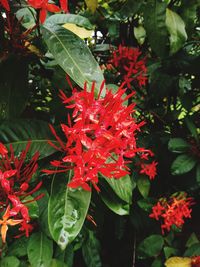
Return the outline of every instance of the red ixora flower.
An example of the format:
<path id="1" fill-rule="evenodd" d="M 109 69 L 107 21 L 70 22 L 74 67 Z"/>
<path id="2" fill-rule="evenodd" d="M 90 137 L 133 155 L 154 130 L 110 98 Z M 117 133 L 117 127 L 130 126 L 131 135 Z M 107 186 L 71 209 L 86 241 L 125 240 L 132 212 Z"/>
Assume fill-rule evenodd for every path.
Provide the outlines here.
<path id="1" fill-rule="evenodd" d="M 135 104 L 133 103 L 127 106 L 123 103 L 128 99 L 133 96 L 134 92 L 124 97 L 126 91 L 121 85 L 115 94 L 110 90 L 106 90 L 105 96 L 101 98 L 101 93 L 104 87 L 104 83 L 102 83 L 98 97 L 95 99 L 95 84 L 94 82 L 90 91 L 88 91 L 86 83 L 83 91 L 78 91 L 74 88 L 71 97 L 68 97 L 60 90 L 60 96 L 67 109 L 73 109 L 72 120 L 68 117 L 68 125 L 61 123 L 61 128 L 67 140 L 65 144 L 58 135 L 52 126 L 50 126 L 51 130 L 58 142 L 59 146 L 49 142 L 53 147 L 60 151 L 64 152 L 64 157 L 60 160 L 54 161 L 50 164 L 58 169 L 54 170 L 43 170 L 48 174 L 68 171 L 69 169 L 73 169 L 73 176 L 68 185 L 69 187 L 76 188 L 80 186 L 86 190 L 90 190 L 89 181 L 99 192 L 98 183 L 98 174 L 111 178 L 119 179 L 129 173 L 129 169 L 127 165 L 131 158 L 138 156 L 144 161 L 149 159 L 153 154 L 150 150 L 143 148 L 137 146 L 137 134 L 145 123 L 142 121 L 138 123 L 134 117 L 135 109 L 134 111 Z"/>
<path id="2" fill-rule="evenodd" d="M 163 235 L 165 230 L 170 232 L 170 230 L 173 224 L 174 225 L 179 228 L 181 228 L 184 223 L 184 219 L 187 218 L 191 218 L 191 214 L 192 210 L 191 207 L 194 203 L 193 198 L 189 197 L 188 198 L 186 193 L 177 193 L 172 195 L 169 199 L 163 198 L 158 201 L 156 205 L 152 208 L 152 213 L 148 216 L 157 220 L 161 220 L 161 228 Z"/>
<path id="3" fill-rule="evenodd" d="M 200 267 L 200 256 L 195 256 L 193 257 L 192 258 L 192 267 Z"/>
<path id="4" fill-rule="evenodd" d="M 40 182 L 33 187 L 30 184 L 32 178 L 37 169 L 37 163 L 39 156 L 38 152 L 35 153 L 31 159 L 27 160 L 27 154 L 29 150 L 31 142 L 28 142 L 25 149 L 17 156 L 14 155 L 14 150 L 11 144 L 9 151 L 1 142 L 0 145 L 0 213 L 2 216 L 2 221 L 0 218 L 1 233 L 2 241 L 5 242 L 6 240 L 6 234 L 8 229 L 8 225 L 12 226 L 20 224 L 19 231 L 28 236 L 30 231 L 32 230 L 32 226 L 29 226 L 30 219 L 29 214 L 28 207 L 25 205 L 30 202 L 38 199 L 44 196 L 41 194 L 36 197 L 28 198 L 26 197 L 30 196 L 39 189 L 43 182 Z"/>
<path id="5" fill-rule="evenodd" d="M 40 22 L 43 23 L 44 23 L 45 19 L 46 19 L 47 13 L 48 11 L 54 13 L 59 12 L 61 11 L 59 7 L 54 4 L 52 4 L 48 3 L 48 0 L 28 0 L 28 4 L 34 8 L 36 9 L 40 9 L 40 15 L 39 13 L 40 18 Z"/>
<path id="6" fill-rule="evenodd" d="M 154 179 L 157 174 L 157 170 L 156 167 L 158 163 L 154 161 L 153 162 L 148 164 L 149 163 L 143 163 L 141 164 L 141 168 L 140 173 L 144 173 L 144 174 L 148 175 L 151 180 Z"/>
<path id="7" fill-rule="evenodd" d="M 147 76 L 146 59 L 144 58 L 139 58 L 141 54 L 141 52 L 138 48 L 128 47 L 120 45 L 119 45 L 118 49 L 114 50 L 112 54 L 112 56 L 110 62 L 117 70 L 122 77 L 125 82 L 127 87 L 130 88 L 135 83 L 141 87 L 142 86 L 146 85 L 147 80 Z"/>
<path id="8" fill-rule="evenodd" d="M 10 7 L 8 1 L 9 0 L 0 0 L 0 3 L 3 7 L 5 9 L 8 11 L 10 11 Z"/>

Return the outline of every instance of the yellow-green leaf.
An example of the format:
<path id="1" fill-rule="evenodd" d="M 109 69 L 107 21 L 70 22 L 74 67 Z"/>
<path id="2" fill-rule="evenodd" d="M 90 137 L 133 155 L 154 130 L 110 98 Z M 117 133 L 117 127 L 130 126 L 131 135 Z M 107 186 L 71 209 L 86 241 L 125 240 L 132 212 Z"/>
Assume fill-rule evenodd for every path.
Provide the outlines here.
<path id="1" fill-rule="evenodd" d="M 82 39 L 92 37 L 93 31 L 94 30 L 88 30 L 82 27 L 77 26 L 76 24 L 71 23 L 67 23 L 63 25 L 64 28 L 71 31 L 72 32 L 78 36 Z"/>
<path id="2" fill-rule="evenodd" d="M 85 2 L 89 10 L 93 13 L 95 13 L 96 10 L 98 6 L 98 0 L 85 0 Z"/>

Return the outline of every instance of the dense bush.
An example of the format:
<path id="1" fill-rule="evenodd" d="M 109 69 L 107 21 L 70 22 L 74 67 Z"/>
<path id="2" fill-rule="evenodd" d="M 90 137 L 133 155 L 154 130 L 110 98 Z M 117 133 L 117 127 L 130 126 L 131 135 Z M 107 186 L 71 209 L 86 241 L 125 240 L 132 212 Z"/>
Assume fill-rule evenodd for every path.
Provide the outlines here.
<path id="1" fill-rule="evenodd" d="M 191 266 L 199 266 L 200 247 L 199 215 L 200 163 L 200 128 L 199 111 L 200 107 L 199 74 L 200 65 L 199 20 L 200 4 L 199 0 L 87 0 L 83 1 L 69 0 L 52 1 L 44 0 L 0 0 L 0 197 L 0 266 L 5 267 L 41 266 L 46 267 L 60 266 L 67 267 L 135 267 L 162 267 L 168 258 L 166 267 Z M 187 258 L 170 258 L 174 256 Z"/>

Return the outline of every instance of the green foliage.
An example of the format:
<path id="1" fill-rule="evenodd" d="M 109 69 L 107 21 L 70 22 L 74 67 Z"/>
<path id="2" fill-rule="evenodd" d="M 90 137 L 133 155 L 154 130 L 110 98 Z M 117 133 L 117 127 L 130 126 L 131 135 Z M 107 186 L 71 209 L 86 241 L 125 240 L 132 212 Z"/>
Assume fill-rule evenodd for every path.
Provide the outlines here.
<path id="1" fill-rule="evenodd" d="M 50 232 L 53 238 L 63 251 L 69 243 L 73 241 L 78 234 L 81 229 L 88 211 L 91 196 L 91 192 L 85 191 L 80 189 L 76 190 L 66 187 L 67 180 L 65 175 L 55 175 L 52 182 L 51 191 L 48 207 L 48 219 Z"/>

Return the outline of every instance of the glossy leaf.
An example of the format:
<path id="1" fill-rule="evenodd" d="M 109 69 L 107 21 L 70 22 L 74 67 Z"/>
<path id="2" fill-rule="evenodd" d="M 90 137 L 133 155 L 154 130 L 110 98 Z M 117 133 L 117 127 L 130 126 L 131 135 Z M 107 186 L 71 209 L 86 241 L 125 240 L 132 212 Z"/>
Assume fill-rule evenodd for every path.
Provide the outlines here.
<path id="1" fill-rule="evenodd" d="M 55 252 L 54 257 L 60 261 L 66 263 L 67 267 L 71 267 L 73 266 L 74 254 L 74 246 L 71 244 L 69 244 L 66 248 L 65 250 L 61 250 L 61 249 L 58 245 L 56 248 Z"/>
<path id="2" fill-rule="evenodd" d="M 75 24 L 70 23 L 66 23 L 62 26 L 66 29 L 72 32 L 82 39 L 83 39 L 87 38 L 92 37 L 94 31 L 92 30 L 88 30 L 82 27 L 80 27 Z"/>
<path id="3" fill-rule="evenodd" d="M 200 182 L 200 164 L 198 164 L 196 170 L 196 180 L 199 184 Z"/>
<path id="4" fill-rule="evenodd" d="M 115 213 L 122 216 L 123 215 L 129 215 L 130 205 L 123 201 L 118 198 L 114 193 L 110 192 L 101 192 L 101 198 L 106 206 Z"/>
<path id="5" fill-rule="evenodd" d="M 192 170 L 196 163 L 196 160 L 192 157 L 191 156 L 186 154 L 182 154 L 177 157 L 172 164 L 171 169 L 172 174 L 175 175 L 179 175 L 184 174 Z"/>
<path id="6" fill-rule="evenodd" d="M 53 244 L 52 240 L 48 239 L 46 235 L 45 234 L 41 232 L 37 232 L 37 233 L 32 234 L 29 240 L 28 247 L 27 252 L 28 250 L 28 258 L 30 263 L 32 267 L 41 267 L 41 266 L 45 267 L 49 267 L 50 264 L 52 259 L 53 253 Z"/>
<path id="7" fill-rule="evenodd" d="M 160 252 L 164 244 L 164 240 L 162 236 L 160 235 L 152 235 L 146 238 L 140 243 L 138 248 L 138 252 L 140 256 L 140 258 L 152 257 L 156 257 Z"/>
<path id="8" fill-rule="evenodd" d="M 52 24 L 45 24 L 43 28 L 43 35 L 44 39 L 47 44 L 48 48 L 55 58 L 57 62 L 62 68 L 79 86 L 83 88 L 85 82 L 88 82 L 90 86 L 92 82 L 96 81 L 96 88 L 99 90 L 101 84 L 104 79 L 102 72 L 98 64 L 91 53 L 89 49 L 82 39 L 81 39 L 76 35 L 68 30 L 67 30 L 60 26 Z"/>
<path id="9" fill-rule="evenodd" d="M 144 11 L 144 15 L 145 31 L 146 29 L 148 39 L 153 50 L 157 55 L 162 57 L 166 55 L 167 51 L 168 35 L 165 21 L 166 19 L 166 9 L 167 5 L 164 1 L 162 2 L 158 0 L 149 0 Z"/>
<path id="10" fill-rule="evenodd" d="M 151 183 L 150 184 L 149 178 L 142 176 L 137 180 L 137 186 L 139 191 L 144 198 L 148 197 L 149 191 L 150 191 L 150 187 Z"/>
<path id="11" fill-rule="evenodd" d="M 8 147 L 11 143 L 16 154 L 17 154 L 23 150 L 26 146 L 27 142 L 31 140 L 31 146 L 29 152 L 29 156 L 33 155 L 36 151 L 40 151 L 40 158 L 45 157 L 55 152 L 55 149 L 48 145 L 47 141 L 49 140 L 56 144 L 55 140 L 52 135 L 49 129 L 48 123 L 43 121 L 31 120 L 17 120 L 13 121 L 5 122 L 0 125 L 0 139 L 2 143 Z"/>
<path id="12" fill-rule="evenodd" d="M 9 256 L 22 257 L 27 255 L 27 247 L 29 239 L 26 237 L 24 236 L 17 239 L 14 241 L 12 243 L 9 247 L 9 249 L 7 255 Z"/>
<path id="13" fill-rule="evenodd" d="M 175 12 L 169 9 L 167 9 L 166 14 L 166 25 L 170 35 L 170 50 L 171 54 L 172 54 L 176 53 L 179 49 L 183 47 L 184 44 L 187 39 L 187 34 L 185 30 L 185 24 L 181 17 Z"/>
<path id="14" fill-rule="evenodd" d="M 100 255 L 100 243 L 98 239 L 95 236 L 94 232 L 88 230 L 87 236 L 85 242 L 83 243 L 82 250 L 83 257 L 87 267 L 102 267 L 102 265 Z"/>
<path id="15" fill-rule="evenodd" d="M 184 139 L 180 138 L 171 138 L 168 144 L 168 149 L 171 151 L 175 153 L 181 153 L 186 152 L 189 148 L 190 146 Z"/>
<path id="16" fill-rule="evenodd" d="M 53 24 L 62 25 L 67 24 L 65 23 L 75 24 L 81 27 L 83 27 L 90 30 L 94 29 L 94 27 L 87 18 L 84 17 L 79 15 L 71 14 L 56 14 L 51 16 L 45 21 L 45 25 L 49 25 L 49 26 Z"/>
<path id="17" fill-rule="evenodd" d="M 91 192 L 80 189 L 75 190 L 70 188 L 66 186 L 67 182 L 67 179 L 65 174 L 61 175 L 55 175 L 52 182 L 51 193 L 49 201 L 48 210 L 48 219 L 50 232 L 52 236 L 55 241 L 60 247 L 63 251 L 69 243 L 73 241 L 80 231 L 82 227 L 86 217 L 90 202 Z"/>
<path id="18" fill-rule="evenodd" d="M 26 28 L 27 29 L 33 28 L 36 24 L 35 20 L 36 16 L 36 12 L 35 9 L 34 9 L 30 7 L 25 7 L 20 9 L 16 12 L 16 16 L 19 21 L 21 21 L 22 26 Z"/>
<path id="19" fill-rule="evenodd" d="M 104 177 L 104 178 L 116 194 L 117 196 L 126 202 L 130 204 L 132 201 L 132 191 L 134 187 L 134 185 L 129 175 L 127 175 L 119 179 L 109 178 Z"/>

